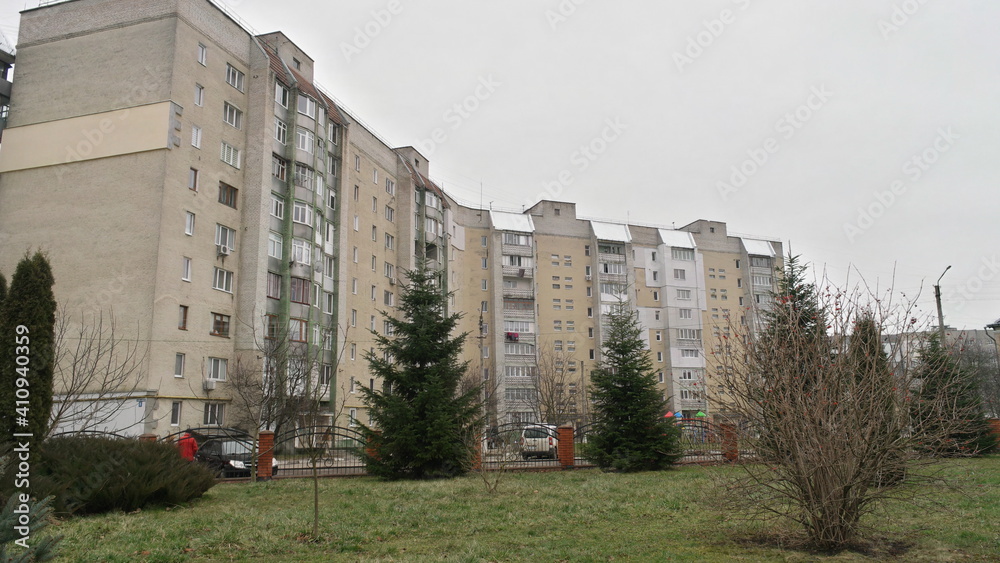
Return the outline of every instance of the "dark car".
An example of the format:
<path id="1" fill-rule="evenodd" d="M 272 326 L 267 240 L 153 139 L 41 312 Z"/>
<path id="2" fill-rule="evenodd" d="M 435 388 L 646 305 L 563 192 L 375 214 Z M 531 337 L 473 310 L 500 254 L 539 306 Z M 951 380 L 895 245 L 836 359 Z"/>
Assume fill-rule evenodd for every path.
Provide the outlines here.
<path id="1" fill-rule="evenodd" d="M 252 467 L 252 459 L 251 442 L 229 438 L 209 438 L 200 444 L 194 460 L 203 463 L 219 476 L 225 478 L 250 477 Z M 272 457 L 272 475 L 278 475 L 278 461 Z"/>

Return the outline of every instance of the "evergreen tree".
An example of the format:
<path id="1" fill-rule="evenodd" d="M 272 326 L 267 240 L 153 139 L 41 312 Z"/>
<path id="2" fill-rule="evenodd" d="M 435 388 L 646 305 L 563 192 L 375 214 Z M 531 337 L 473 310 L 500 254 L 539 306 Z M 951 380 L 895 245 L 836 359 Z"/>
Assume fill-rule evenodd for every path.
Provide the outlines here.
<path id="1" fill-rule="evenodd" d="M 945 442 L 940 444 L 926 444 L 928 450 L 943 455 L 973 455 L 991 452 L 997 447 L 997 440 L 985 418 L 980 383 L 973 374 L 962 369 L 957 361 L 942 344 L 938 335 L 929 336 L 927 344 L 920 352 L 917 376 L 920 380 L 920 388 L 912 405 L 912 416 L 915 424 L 928 428 L 941 427 L 951 427 Z"/>
<path id="2" fill-rule="evenodd" d="M 472 468 L 475 449 L 472 445 L 482 423 L 479 385 L 462 393 L 458 387 L 468 365 L 458 360 L 466 335 L 452 336 L 460 315 L 445 316 L 447 297 L 435 282 L 437 275 L 422 264 L 416 270 L 408 272 L 409 282 L 401 293 L 399 309 L 403 318 L 397 319 L 382 313 L 393 329 L 391 337 L 372 332 L 381 354 L 370 352 L 365 355 L 372 373 L 383 380 L 382 390 L 362 389 L 372 423 L 371 427 L 362 425 L 368 448 L 362 454 L 369 473 L 385 478 L 430 478 L 449 477 L 465 473 Z"/>
<path id="3" fill-rule="evenodd" d="M 638 321 L 638 313 L 621 304 L 609 314 L 609 334 L 604 347 L 604 358 L 591 375 L 591 395 L 594 421 L 590 430 L 585 455 L 602 469 L 628 472 L 665 469 L 681 457 L 680 432 L 672 417 L 665 418 L 666 404 L 658 388 L 653 364 L 641 338 L 642 329 Z"/>
<path id="4" fill-rule="evenodd" d="M 0 335 L 10 340 L 0 347 L 0 384 L 4 390 L 0 415 L 5 436 L 10 436 L 14 433 L 30 433 L 35 441 L 41 441 L 46 435 L 51 412 L 53 385 L 56 302 L 52 290 L 54 280 L 48 260 L 40 251 L 31 256 L 25 256 L 18 265 L 12 278 L 0 316 Z M 28 404 L 17 404 L 16 391 L 25 388 Z M 18 385 L 24 379 L 28 385 Z"/>
<path id="5" fill-rule="evenodd" d="M 800 331 L 808 335 L 813 335 L 819 338 L 825 337 L 827 324 L 826 313 L 821 305 L 815 284 L 806 281 L 806 266 L 801 264 L 798 256 L 789 255 L 785 263 L 784 271 L 779 277 L 777 291 L 773 293 L 771 306 L 763 311 L 762 315 L 767 327 L 767 335 L 778 341 L 788 338 L 791 331 Z"/>

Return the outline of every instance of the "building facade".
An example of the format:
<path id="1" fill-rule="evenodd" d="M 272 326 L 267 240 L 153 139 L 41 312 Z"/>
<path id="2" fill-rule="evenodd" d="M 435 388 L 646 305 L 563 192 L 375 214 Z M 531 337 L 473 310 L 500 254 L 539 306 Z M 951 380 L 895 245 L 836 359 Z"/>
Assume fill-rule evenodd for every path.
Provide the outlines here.
<path id="1" fill-rule="evenodd" d="M 249 424 L 235 387 L 249 375 L 271 385 L 270 393 L 320 396 L 325 421 L 347 426 L 368 421 L 359 388 L 381 386 L 367 369 L 366 354 L 377 353 L 373 332 L 387 335 L 407 270 L 424 261 L 437 272 L 451 310 L 462 313 L 471 381 L 484 381 L 491 422 L 588 422 L 588 373 L 600 359 L 608 312 L 619 305 L 637 309 L 664 394 L 673 409 L 689 414 L 711 410 L 712 380 L 711 337 L 726 331 L 724 320 L 747 317 L 745 306 L 765 299 L 781 256 L 781 243 L 728 236 L 724 223 L 699 221 L 677 230 L 577 218 L 574 203 L 543 201 L 521 213 L 460 206 L 429 178 L 429 161 L 413 147 L 392 147 L 337 103 L 313 78 L 315 61 L 282 32 L 255 35 L 211 0 L 72 0 L 23 11 L 14 79 L 0 157 L 0 270 L 9 273 L 27 249 L 44 248 L 52 262 L 61 310 L 79 325 L 109 313 L 145 348 L 137 380 L 117 391 L 119 413 L 103 426 L 111 430 L 165 434 L 192 426 Z"/>

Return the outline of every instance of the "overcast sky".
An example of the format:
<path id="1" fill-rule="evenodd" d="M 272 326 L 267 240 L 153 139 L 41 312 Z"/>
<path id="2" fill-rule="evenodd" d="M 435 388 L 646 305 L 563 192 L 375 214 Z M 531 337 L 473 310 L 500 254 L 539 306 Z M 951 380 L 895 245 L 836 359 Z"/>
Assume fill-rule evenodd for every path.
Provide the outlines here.
<path id="1" fill-rule="evenodd" d="M 979 328 L 1000 317 L 1000 199 L 994 186 L 1000 174 L 1000 3 L 988 0 L 839 0 L 835 2 L 756 0 L 647 1 L 616 3 L 593 0 L 508 0 L 504 2 L 373 0 L 331 1 L 220 0 L 258 33 L 281 30 L 317 61 L 316 80 L 393 146 L 415 145 L 431 160 L 431 175 L 463 203 L 519 210 L 543 197 L 575 202 L 580 216 L 679 226 L 698 219 L 725 220 L 733 233 L 776 237 L 838 283 L 863 276 L 873 285 L 894 285 L 909 296 L 922 290 L 921 311 L 934 315 L 933 285 L 948 264 L 952 266 L 941 282 L 946 323 L 959 328 Z M 3 32 L 14 41 L 19 0 L 10 0 L 0 10 Z"/>

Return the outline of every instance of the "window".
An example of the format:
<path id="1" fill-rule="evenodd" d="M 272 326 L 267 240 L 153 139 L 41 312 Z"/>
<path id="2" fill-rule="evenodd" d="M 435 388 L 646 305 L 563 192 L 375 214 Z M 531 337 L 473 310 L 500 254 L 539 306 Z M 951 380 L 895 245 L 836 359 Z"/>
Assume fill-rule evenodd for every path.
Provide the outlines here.
<path id="1" fill-rule="evenodd" d="M 384 275 L 390 279 L 394 278 L 395 274 L 395 269 L 393 264 L 386 262 L 384 265 Z"/>
<path id="2" fill-rule="evenodd" d="M 395 302 L 394 301 L 394 293 L 386 290 L 384 293 L 384 305 L 390 306 L 394 306 Z"/>
<path id="3" fill-rule="evenodd" d="M 171 411 L 170 426 L 179 426 L 181 417 L 181 410 L 182 402 L 178 401 L 173 401 L 171 404 Z"/>
<path id="4" fill-rule="evenodd" d="M 217 313 L 212 313 L 213 318 L 212 327 L 210 334 L 216 336 L 229 337 L 230 325 L 231 316 Z"/>
<path id="5" fill-rule="evenodd" d="M 333 256 L 327 255 L 323 255 L 323 273 L 325 277 L 330 278 L 334 278 L 334 260 Z"/>
<path id="6" fill-rule="evenodd" d="M 385 238 L 385 247 L 388 249 L 393 249 L 394 247 L 394 236 L 386 233 Z"/>
<path id="7" fill-rule="evenodd" d="M 355 232 L 359 231 L 359 217 L 358 215 L 354 215 L 353 222 L 353 228 Z"/>
<path id="8" fill-rule="evenodd" d="M 215 243 L 219 248 L 224 247 L 231 252 L 235 250 L 236 231 L 226 226 L 219 224 L 217 224 Z"/>
<path id="9" fill-rule="evenodd" d="M 297 127 L 296 132 L 296 147 L 308 153 L 313 154 L 313 147 L 315 143 L 315 136 L 313 132 L 302 127 Z"/>
<path id="10" fill-rule="evenodd" d="M 224 102 L 224 121 L 228 124 L 237 129 L 241 129 L 243 113 L 240 109 L 228 102 Z"/>
<path id="11" fill-rule="evenodd" d="M 371 229 L 371 239 L 372 241 L 376 241 L 378 240 L 377 233 L 377 228 L 374 224 Z"/>
<path id="12" fill-rule="evenodd" d="M 300 163 L 296 162 L 294 166 L 293 183 L 298 186 L 312 191 L 317 184 L 316 179 L 316 175 L 314 170 Z"/>
<path id="13" fill-rule="evenodd" d="M 657 352 L 657 362 L 662 363 L 663 361 L 663 353 L 661 352 Z"/>
<path id="14" fill-rule="evenodd" d="M 275 133 L 274 131 L 275 138 L 280 144 L 285 145 L 287 142 L 287 124 L 280 119 L 276 118 L 275 121 Z"/>
<path id="15" fill-rule="evenodd" d="M 328 125 L 328 139 L 331 144 L 337 145 L 339 141 L 339 127 L 331 122 Z"/>
<path id="16" fill-rule="evenodd" d="M 692 370 L 683 370 L 680 377 L 681 380 L 689 381 L 694 379 Z"/>
<path id="17" fill-rule="evenodd" d="M 191 145 L 197 148 L 201 148 L 202 130 L 199 126 L 192 125 L 191 132 Z"/>
<path id="18" fill-rule="evenodd" d="M 225 381 L 227 377 L 228 360 L 222 358 L 210 357 L 208 359 L 207 374 L 208 380 Z"/>
<path id="19" fill-rule="evenodd" d="M 654 291 L 652 292 L 653 296 L 653 300 L 655 301 L 659 301 L 659 293 L 658 291 Z"/>
<path id="20" fill-rule="evenodd" d="M 354 263 L 358 263 L 358 255 L 359 257 L 358 248 L 353 246 L 352 257 Z"/>
<path id="21" fill-rule="evenodd" d="M 194 102 L 196 106 L 203 106 L 204 100 L 204 88 L 201 84 L 196 84 L 195 87 Z"/>
<path id="22" fill-rule="evenodd" d="M 690 261 L 695 259 L 693 249 L 679 248 L 671 248 L 671 255 L 674 260 L 686 260 Z"/>
<path id="23" fill-rule="evenodd" d="M 679 309 L 679 318 L 682 319 L 691 319 L 692 317 L 692 309 Z"/>
<path id="24" fill-rule="evenodd" d="M 333 313 L 335 301 L 334 300 L 334 294 L 330 292 L 324 292 L 323 295 L 324 305 L 323 309 L 324 313 L 331 314 Z"/>
<path id="25" fill-rule="evenodd" d="M 224 419 L 224 409 L 225 405 L 222 403 L 205 403 L 203 424 L 205 425 L 222 426 Z"/>
<path id="26" fill-rule="evenodd" d="M 681 358 L 699 358 L 699 353 L 697 349 L 681 349 Z"/>
<path id="27" fill-rule="evenodd" d="M 303 278 L 291 277 L 291 301 L 296 303 L 309 304 L 309 280 Z"/>
<path id="28" fill-rule="evenodd" d="M 179 305 L 179 312 L 178 329 L 183 330 L 187 330 L 188 313 L 189 309 L 187 305 Z"/>
<path id="29" fill-rule="evenodd" d="M 674 269 L 673 271 L 674 279 L 679 280 L 685 280 L 686 278 L 686 271 L 683 269 Z"/>
<path id="30" fill-rule="evenodd" d="M 182 280 L 190 282 L 191 278 L 192 262 L 190 258 L 186 257 L 182 257 Z"/>
<path id="31" fill-rule="evenodd" d="M 351 360 L 355 360 L 356 358 L 356 344 L 351 343 L 350 347 L 349 354 Z"/>
<path id="32" fill-rule="evenodd" d="M 678 339 L 699 340 L 701 336 L 699 330 L 695 329 L 678 329 Z"/>
<path id="33" fill-rule="evenodd" d="M 207 63 L 207 46 L 199 42 L 197 50 L 197 62 L 206 67 Z"/>
<path id="34" fill-rule="evenodd" d="M 358 427 L 357 413 L 358 415 L 357 408 L 349 408 L 349 416 L 348 427 Z M 352 392 L 354 392 L 353 389 L 353 378 L 352 381 Z"/>
<path id="35" fill-rule="evenodd" d="M 195 225 L 195 221 L 196 217 L 194 213 L 187 211 L 189 212 L 185 212 L 185 235 L 190 236 L 194 234 Z"/>
<path id="36" fill-rule="evenodd" d="M 226 292 L 232 293 L 233 272 L 216 267 L 215 270 L 213 282 L 213 288 Z"/>
<path id="37" fill-rule="evenodd" d="M 361 160 L 359 155 L 355 155 L 354 161 L 355 165 L 355 169 L 356 171 L 360 171 L 361 164 Z"/>
<path id="38" fill-rule="evenodd" d="M 298 201 L 293 201 L 293 222 L 311 226 L 313 221 L 313 209 L 306 203 Z"/>
<path id="39" fill-rule="evenodd" d="M 677 300 L 691 300 L 691 290 L 681 289 L 677 289 Z"/>
<path id="40" fill-rule="evenodd" d="M 245 77 L 244 73 L 238 70 L 230 64 L 227 63 L 226 78 L 227 83 L 241 92 L 244 92 L 244 81 Z"/>
<path id="41" fill-rule="evenodd" d="M 396 194 L 395 193 L 395 182 L 388 178 L 386 180 L 386 192 L 392 195 Z"/>
<path id="42" fill-rule="evenodd" d="M 234 209 L 237 208 L 238 189 L 225 183 L 220 182 L 219 189 L 219 202 Z"/>
<path id="43" fill-rule="evenodd" d="M 655 332 L 655 341 L 662 341 L 662 331 L 658 330 L 656 331 Z"/>
<path id="44" fill-rule="evenodd" d="M 273 154 L 272 157 L 272 175 L 279 180 L 284 181 L 287 179 L 287 161 L 278 156 Z"/>
<path id="45" fill-rule="evenodd" d="M 482 279 L 481 282 L 481 290 L 483 291 L 487 291 L 488 289 L 488 283 L 486 279 Z"/>
<path id="46" fill-rule="evenodd" d="M 321 367 L 320 379 L 319 381 L 320 385 L 328 385 L 332 380 L 333 370 L 333 366 L 329 364 L 323 364 Z"/>
<path id="47" fill-rule="evenodd" d="M 194 191 L 197 191 L 199 186 L 199 171 L 194 168 L 189 168 L 188 188 Z"/>
<path id="48" fill-rule="evenodd" d="M 289 99 L 289 90 L 280 83 L 276 81 L 275 86 L 275 101 L 283 107 L 287 108 Z"/>
<path id="49" fill-rule="evenodd" d="M 373 169 L 373 183 L 378 184 L 378 171 L 377 169 Z"/>
<path id="50" fill-rule="evenodd" d="M 240 168 L 240 150 L 223 141 L 221 144 L 221 153 L 220 157 L 222 161 L 238 169 Z"/>
<path id="51" fill-rule="evenodd" d="M 385 205 L 385 217 L 388 221 L 393 222 L 394 220 L 394 209 L 391 207 L 387 205 L 386 207 Z"/>
<path id="52" fill-rule="evenodd" d="M 350 320 L 351 327 L 356 327 L 357 317 L 357 310 L 353 309 L 351 311 L 351 322 Z"/>
<path id="53" fill-rule="evenodd" d="M 284 200 L 280 197 L 273 194 L 271 196 L 271 215 L 280 219 L 283 219 L 284 213 Z"/>
<path id="54" fill-rule="evenodd" d="M 309 97 L 301 94 L 299 94 L 297 101 L 297 109 L 298 113 L 302 114 L 314 119 L 316 118 L 317 106 L 316 101 Z"/>
<path id="55" fill-rule="evenodd" d="M 305 320 L 293 318 L 289 320 L 289 340 L 293 342 L 306 342 L 307 330 L 307 323 Z"/>
<path id="56" fill-rule="evenodd" d="M 184 353 L 175 353 L 175 365 L 174 376 L 180 378 L 184 376 L 185 365 L 185 361 L 186 357 Z"/>
<path id="57" fill-rule="evenodd" d="M 267 287 L 267 298 L 280 299 L 281 295 L 281 285 L 282 279 L 281 275 L 273 272 L 268 272 Z"/>

